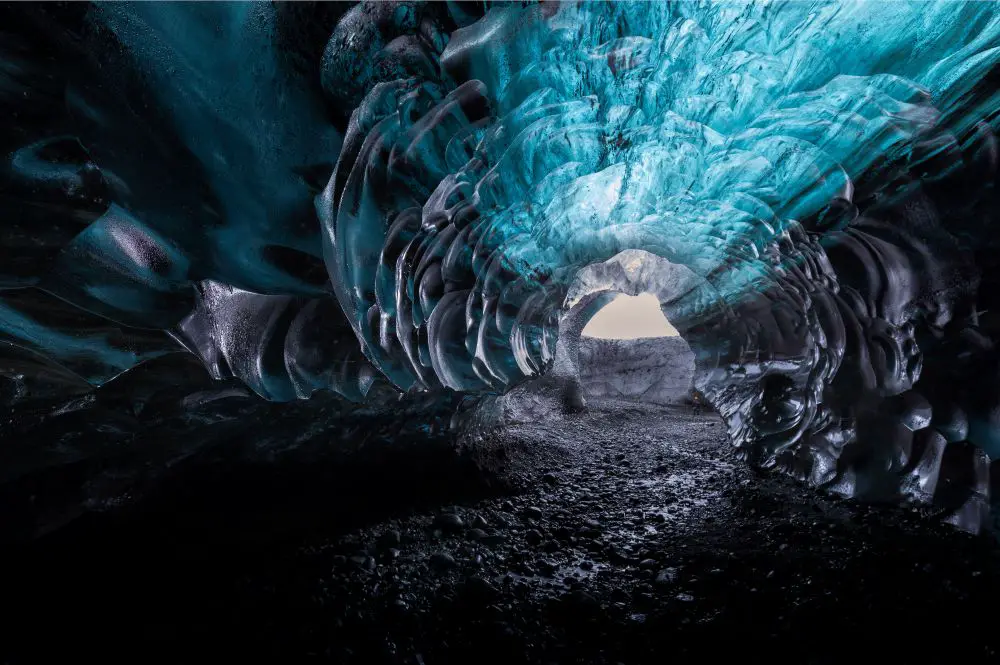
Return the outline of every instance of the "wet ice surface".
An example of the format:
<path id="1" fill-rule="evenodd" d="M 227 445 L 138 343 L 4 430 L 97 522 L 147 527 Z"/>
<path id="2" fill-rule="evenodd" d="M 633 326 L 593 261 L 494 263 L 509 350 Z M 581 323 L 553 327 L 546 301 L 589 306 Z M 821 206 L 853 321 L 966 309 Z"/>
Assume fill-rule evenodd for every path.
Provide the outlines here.
<path id="1" fill-rule="evenodd" d="M 733 442 L 761 469 L 776 466 L 818 487 L 873 501 L 894 494 L 950 508 L 941 516 L 973 532 L 987 521 L 990 458 L 999 456 L 996 319 L 996 264 L 997 94 L 1000 24 L 990 3 L 845 3 L 823 0 L 809 3 L 503 3 L 474 10 L 458 3 L 369 2 L 354 6 L 149 3 L 3 10 L 0 52 L 21 73 L 2 100 L 12 121 L 0 134 L 11 169 L 0 169 L 4 216 L 18 221 L 0 243 L 10 256 L 0 271 L 0 406 L 35 401 L 36 391 L 73 397 L 135 371 L 139 390 L 164 358 L 191 350 L 213 379 L 232 379 L 259 396 L 282 403 L 326 390 L 360 402 L 405 392 L 493 394 L 550 372 L 575 376 L 575 336 L 592 312 L 618 295 L 651 295 L 697 357 L 696 387 L 726 419 Z M 90 460 L 102 478 L 82 502 L 115 505 L 131 490 L 134 468 L 104 469 L 103 451 L 67 444 L 40 451 L 18 440 L 15 471 Z M 119 417 L 108 446 L 150 472 L 190 453 L 150 447 Z M 672 392 L 645 363 L 639 370 L 590 385 L 602 395 Z M 202 391 L 182 398 L 192 408 L 232 398 Z M 89 405 L 84 397 L 58 419 Z"/>
<path id="2" fill-rule="evenodd" d="M 507 426 L 469 445 L 465 452 L 482 461 L 480 484 L 469 480 L 470 466 L 451 464 L 436 447 L 435 467 L 410 472 L 428 485 L 423 501 L 401 494 L 399 469 L 366 476 L 367 483 L 344 482 L 357 468 L 326 475 L 329 493 L 301 493 L 309 478 L 326 472 L 314 463 L 297 476 L 274 465 L 256 476 L 236 469 L 210 478 L 216 493 L 198 501 L 197 474 L 135 523 L 72 529 L 38 545 L 7 567 L 4 601 L 13 609 L 5 662 L 48 662 L 63 649 L 82 656 L 178 663 L 209 657 L 288 662 L 307 657 L 335 663 L 631 663 L 692 662 L 722 657 L 738 645 L 742 656 L 772 662 L 843 662 L 865 644 L 886 647 L 902 658 L 939 647 L 953 658 L 992 658 L 998 639 L 985 612 L 1000 562 L 991 541 L 949 530 L 910 512 L 866 508 L 805 489 L 784 477 L 760 475 L 733 460 L 718 417 L 679 408 L 603 403 L 582 414 Z M 40 630 L 61 640 L 38 640 Z"/>

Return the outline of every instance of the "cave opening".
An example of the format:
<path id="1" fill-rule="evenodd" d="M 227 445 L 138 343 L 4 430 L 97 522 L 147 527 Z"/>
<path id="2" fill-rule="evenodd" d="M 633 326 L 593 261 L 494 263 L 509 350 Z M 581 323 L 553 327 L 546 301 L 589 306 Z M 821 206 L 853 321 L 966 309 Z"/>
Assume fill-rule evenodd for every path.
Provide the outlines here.
<path id="1" fill-rule="evenodd" d="M 581 332 L 578 351 L 578 372 L 585 395 L 589 398 L 634 401 L 662 404 L 675 404 L 690 401 L 695 369 L 694 355 L 689 345 L 663 313 L 656 295 L 646 291 L 638 295 L 617 294 L 593 315 Z"/>
<path id="2" fill-rule="evenodd" d="M 580 271 L 570 291 L 560 325 L 560 352 L 557 347 L 557 365 L 560 359 L 578 380 L 585 398 L 634 401 L 668 405 L 690 402 L 692 395 L 696 365 L 694 351 L 681 332 L 684 326 L 675 326 L 669 314 L 678 312 L 677 303 L 691 292 L 691 273 L 687 268 L 656 255 L 640 250 L 626 250 L 605 262 L 588 266 Z"/>

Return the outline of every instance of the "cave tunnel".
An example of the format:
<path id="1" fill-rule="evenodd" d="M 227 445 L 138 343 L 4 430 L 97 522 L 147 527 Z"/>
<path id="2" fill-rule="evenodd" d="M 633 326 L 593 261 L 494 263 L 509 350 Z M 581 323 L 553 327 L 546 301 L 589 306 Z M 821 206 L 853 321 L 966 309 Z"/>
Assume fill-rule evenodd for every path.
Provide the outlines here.
<path id="1" fill-rule="evenodd" d="M 366 1 L 334 3 L 0 3 L 0 601 L 5 615 L 0 662 L 326 662 L 350 665 L 628 665 L 732 660 L 734 644 L 748 662 L 846 663 L 890 657 L 935 662 L 995 662 L 1000 640 L 990 618 L 1000 566 L 996 541 L 1000 478 L 1000 138 L 1000 12 L 995 3 L 957 1 L 519 2 Z"/>

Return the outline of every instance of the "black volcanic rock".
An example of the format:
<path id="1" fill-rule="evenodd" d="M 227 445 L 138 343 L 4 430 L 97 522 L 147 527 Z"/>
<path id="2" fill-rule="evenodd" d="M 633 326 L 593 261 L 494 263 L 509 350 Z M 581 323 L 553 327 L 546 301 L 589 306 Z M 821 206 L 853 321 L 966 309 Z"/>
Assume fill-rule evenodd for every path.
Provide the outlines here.
<path id="1" fill-rule="evenodd" d="M 193 652 L 250 659 L 273 654 L 277 663 L 327 652 L 335 663 L 401 665 L 469 662 L 634 664 L 701 663 L 730 655 L 734 639 L 747 659 L 779 663 L 838 663 L 856 655 L 857 644 L 885 645 L 905 659 L 926 656 L 926 642 L 899 640 L 916 616 L 949 616 L 934 632 L 954 657 L 980 661 L 1000 646 L 983 608 L 993 599 L 989 578 L 1000 574 L 1000 559 L 991 541 L 958 533 L 907 509 L 875 509 L 821 495 L 777 475 L 761 476 L 736 462 L 714 415 L 631 403 L 598 403 L 591 412 L 560 421 L 555 428 L 543 422 L 513 425 L 489 434 L 504 445 L 536 452 L 535 475 L 519 465 L 501 495 L 485 495 L 457 481 L 485 471 L 434 463 L 452 475 L 427 480 L 423 504 L 407 494 L 387 512 L 372 501 L 356 502 L 357 484 L 338 513 L 310 514 L 325 501 L 314 490 L 330 484 L 302 482 L 321 469 L 313 465 L 285 469 L 285 482 L 266 484 L 242 467 L 175 485 L 141 521 L 83 519 L 12 555 L 3 577 L 9 629 L 0 656 L 15 663 L 51 662 L 68 653 L 122 663 L 136 653 L 156 653 L 155 662 L 181 663 Z M 437 539 L 426 527 L 448 513 L 487 527 L 471 527 L 462 538 Z M 552 486 L 541 481 L 544 469 L 560 468 L 567 482 Z M 119 633 L 114 641 L 99 639 L 110 622 Z M 655 473 L 661 459 L 670 460 L 671 474 Z M 412 465 L 404 465 L 395 479 L 412 477 Z M 210 483 L 216 493 L 200 491 L 195 482 Z M 64 639 L 40 639 L 56 629 Z M 264 501 L 249 502 L 266 487 Z M 831 642 L 830 633 L 853 637 Z"/>

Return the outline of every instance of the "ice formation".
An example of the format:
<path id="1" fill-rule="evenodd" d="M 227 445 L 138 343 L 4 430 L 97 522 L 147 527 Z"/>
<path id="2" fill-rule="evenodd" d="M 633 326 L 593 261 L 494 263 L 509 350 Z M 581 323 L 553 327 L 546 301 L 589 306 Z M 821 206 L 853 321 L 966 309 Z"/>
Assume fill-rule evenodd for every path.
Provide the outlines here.
<path id="1" fill-rule="evenodd" d="M 331 389 L 354 401 L 406 392 L 498 393 L 546 374 L 579 383 L 579 336 L 591 315 L 619 294 L 655 293 L 666 316 L 696 355 L 695 384 L 726 420 L 733 443 L 750 462 L 850 496 L 937 501 L 952 521 L 976 530 L 986 517 L 990 458 L 1000 455 L 1000 375 L 994 345 L 1000 330 L 988 314 L 997 300 L 996 193 L 1000 10 L 981 2 L 552 2 L 521 4 L 373 2 L 336 10 L 325 45 L 288 37 L 289 9 L 265 4 L 109 4 L 75 10 L 73 28 L 45 28 L 49 60 L 5 34 L 0 102 L 21 119 L 5 129 L 5 210 L 14 221 L 4 233 L 0 328 L 14 355 L 36 354 L 95 385 L 150 358 L 183 348 L 195 353 L 216 377 L 236 376 L 265 398 L 287 401 Z"/>
<path id="2" fill-rule="evenodd" d="M 580 341 L 578 356 L 579 376 L 585 398 L 601 398 L 659 404 L 693 404 L 691 391 L 696 367 L 694 355 L 688 344 L 679 336 L 648 337 L 633 339 L 596 338 L 583 336 Z"/>

